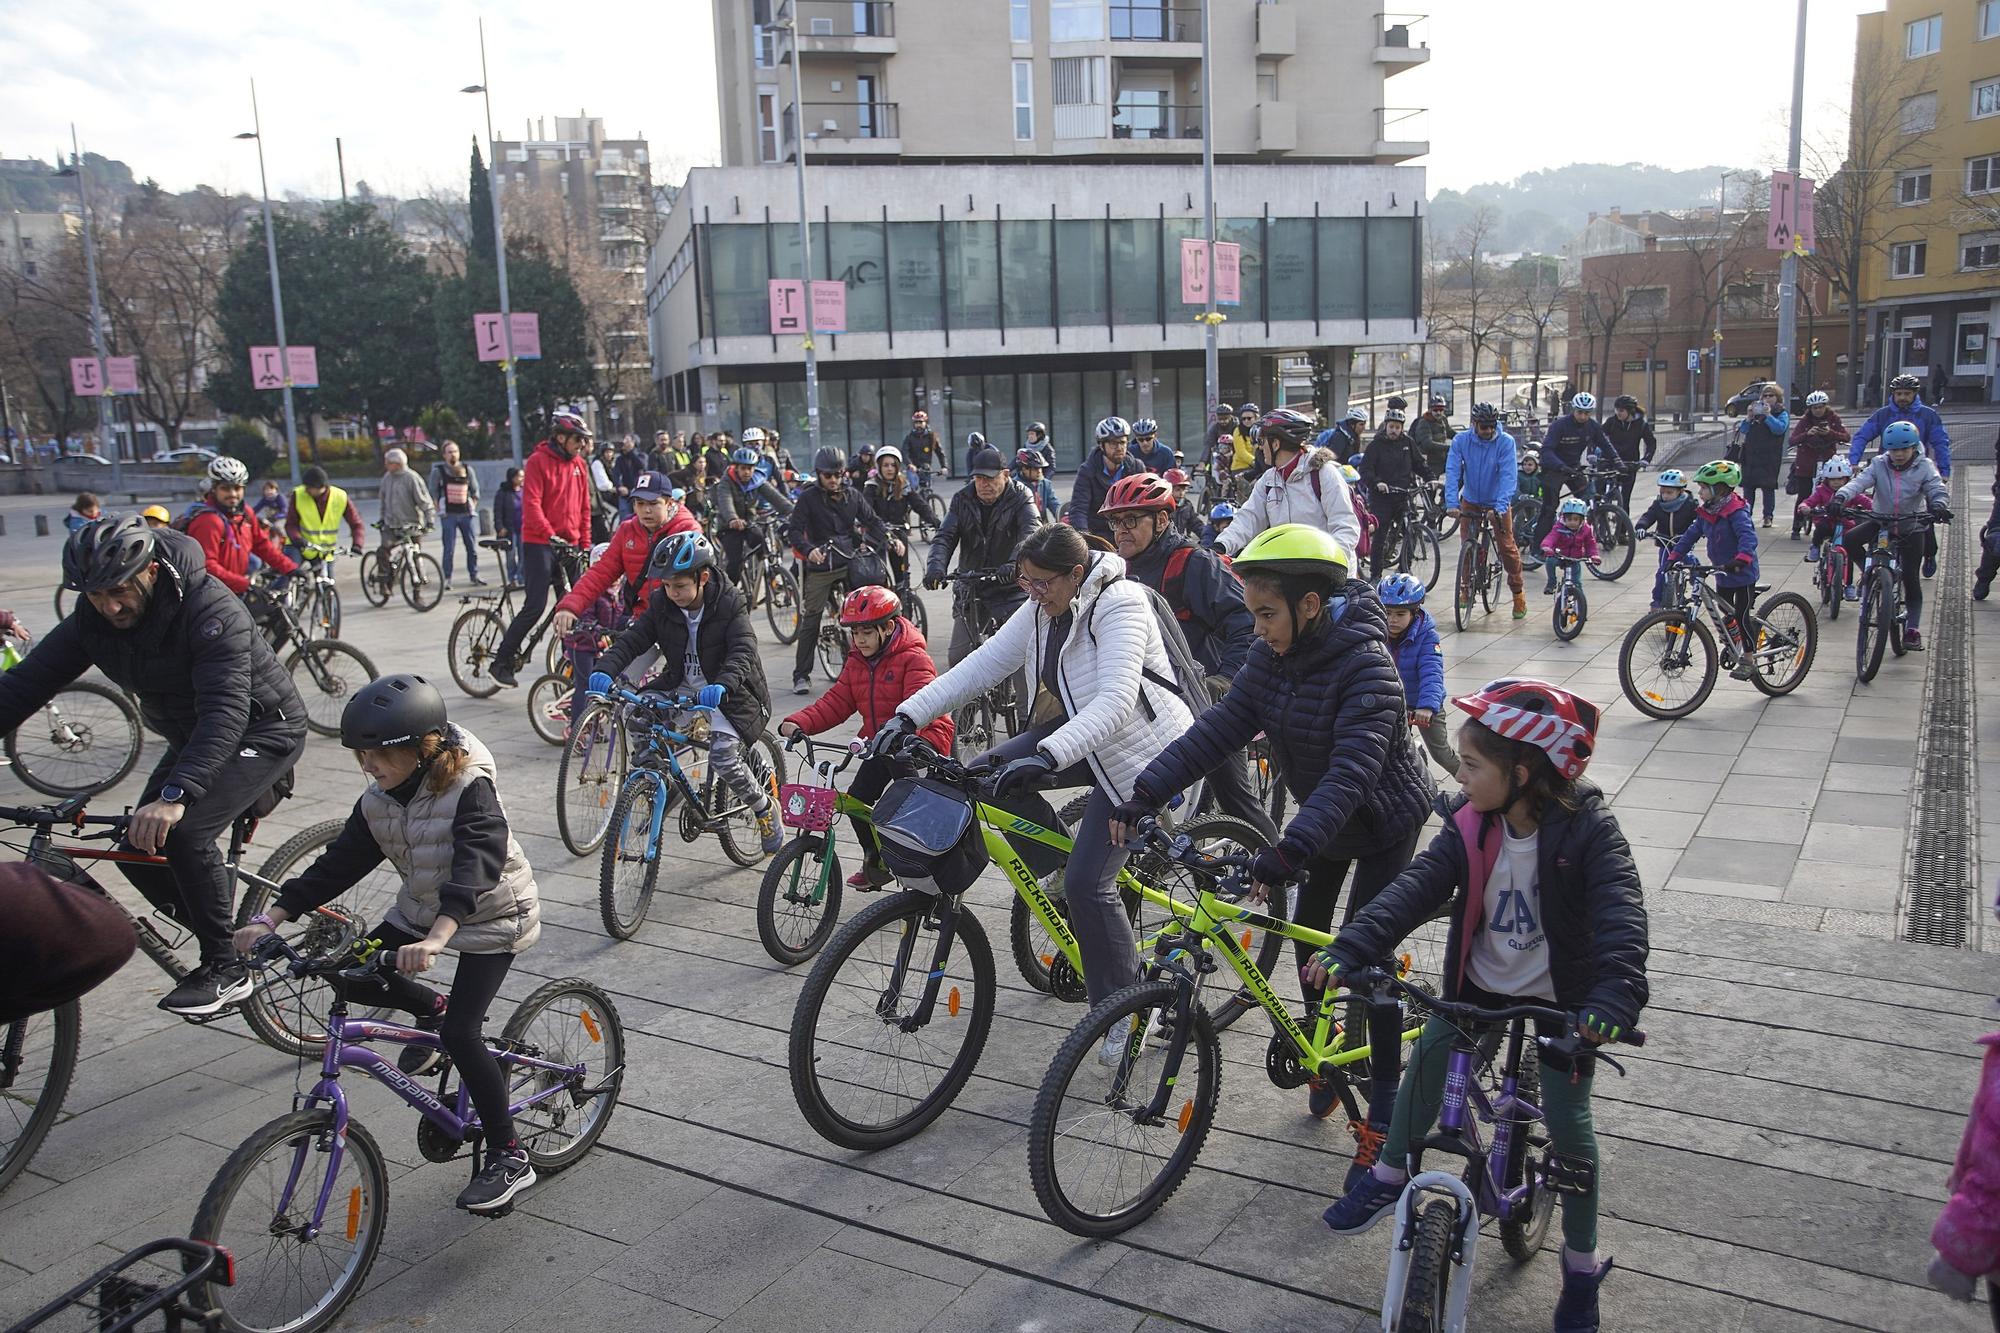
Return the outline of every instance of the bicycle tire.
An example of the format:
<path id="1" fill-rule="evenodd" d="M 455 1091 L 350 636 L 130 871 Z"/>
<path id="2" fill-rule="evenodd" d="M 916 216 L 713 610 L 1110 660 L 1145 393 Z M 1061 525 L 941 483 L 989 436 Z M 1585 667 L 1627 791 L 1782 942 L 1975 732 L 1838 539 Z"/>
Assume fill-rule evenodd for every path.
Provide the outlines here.
<path id="1" fill-rule="evenodd" d="M 636 774 L 629 777 L 621 790 L 602 845 L 599 892 L 600 917 L 607 933 L 617 940 L 631 940 L 640 930 L 657 887 L 661 848 L 649 859 L 636 861 L 636 875 L 620 875 L 621 868 L 633 868 L 636 857 L 643 857 L 646 842 L 650 837 L 654 803 L 662 800 L 662 783 Z M 671 830 L 663 818 L 660 837 L 663 842 Z M 634 828 L 632 822 L 635 812 L 644 815 L 644 822 Z M 627 839 L 634 834 L 639 840 L 635 847 Z"/>
<path id="2" fill-rule="evenodd" d="M 1545 1185 L 1535 1184 L 1524 1221 L 1500 1221 L 1498 1231 L 1505 1251 L 1518 1262 L 1524 1263 L 1534 1258 L 1546 1238 L 1554 1208 L 1555 1196 Z M 1527 1183 L 1529 1159 L 1533 1146 L 1530 1141 L 1530 1129 L 1536 1122 L 1518 1123 L 1503 1171 L 1506 1190 L 1511 1191 Z M 1537 1107 L 1542 1107 L 1539 1049 L 1530 1041 L 1523 1043 L 1520 1071 L 1517 1080 L 1517 1097 Z"/>
<path id="3" fill-rule="evenodd" d="M 926 487 L 918 491 L 912 509 L 922 540 L 929 542 L 934 539 L 944 520 L 945 508 L 942 499 Z"/>
<path id="4" fill-rule="evenodd" d="M 607 993 L 588 981 L 573 977 L 550 981 L 530 993 L 515 1010 L 503 1029 L 502 1038 L 540 1052 L 540 1058 L 563 1064 L 584 1064 L 591 1096 L 582 1123 L 563 1146 L 552 1151 L 545 1145 L 550 1134 L 568 1131 L 571 1115 L 586 1109 L 572 1098 L 557 1097 L 517 1112 L 514 1117 L 519 1142 L 538 1173 L 556 1174 L 579 1161 L 602 1136 L 616 1107 L 627 1057 L 621 1018 Z M 515 1104 L 550 1084 L 553 1074 L 503 1065 L 509 1072 L 509 1097 Z M 533 1023 L 546 1012 L 560 1011 L 566 998 L 575 1005 L 575 1012 L 558 1014 L 562 1021 L 538 1030 Z M 580 1030 L 586 1043 L 576 1053 L 554 1044 L 563 1037 L 575 1037 Z"/>
<path id="5" fill-rule="evenodd" d="M 1586 567 L 1594 577 L 1606 581 L 1619 579 L 1631 568 L 1636 548 L 1636 540 L 1629 515 L 1614 505 L 1601 507 L 1590 517 L 1599 530 L 1600 562 Z"/>
<path id="6" fill-rule="evenodd" d="M 487 698 L 497 693 L 501 686 L 488 675 L 507 625 L 498 613 L 486 606 L 469 607 L 455 619 L 448 637 L 448 665 L 452 678 L 462 691 L 473 698 Z"/>
<path id="7" fill-rule="evenodd" d="M 1012 896 L 1009 907 L 1009 934 L 1010 948 L 1018 973 L 1031 988 L 1043 994 L 1053 994 L 1051 974 L 1055 956 L 1053 941 L 1024 898 L 1017 893 Z M 1041 880 L 1042 888 L 1066 923 L 1070 919 L 1062 889 L 1062 870 L 1057 870 Z"/>
<path id="8" fill-rule="evenodd" d="M 1453 1245 L 1453 1234 L 1458 1222 L 1458 1204 L 1451 1198 L 1433 1198 L 1425 1204 L 1416 1221 L 1416 1234 L 1406 1275 L 1401 1316 L 1397 1324 L 1398 1333 L 1443 1333 L 1452 1278 L 1450 1256 Z"/>
<path id="9" fill-rule="evenodd" d="M 1888 608 L 1894 598 L 1887 569 L 1878 568 L 1869 572 L 1863 585 L 1859 606 L 1857 644 L 1857 678 L 1861 684 L 1870 684 L 1879 671 L 1892 627 L 1892 616 Z"/>
<path id="10" fill-rule="evenodd" d="M 1472 542 L 1462 544 L 1456 572 L 1453 598 L 1456 629 L 1462 632 L 1468 628 L 1471 617 L 1471 606 L 1474 595 L 1475 581 L 1479 576 L 1477 555 Z"/>
<path id="11" fill-rule="evenodd" d="M 780 566 L 773 566 L 766 575 L 768 594 L 764 600 L 767 617 L 780 644 L 789 645 L 795 642 L 801 626 L 801 594 L 797 578 L 791 571 Z"/>
<path id="12" fill-rule="evenodd" d="M 319 625 L 321 638 L 339 638 L 342 625 L 342 602 L 338 588 L 332 582 L 318 585 L 315 610 Z"/>
<path id="13" fill-rule="evenodd" d="M 960 707 L 954 714 L 955 727 L 952 747 L 953 757 L 963 762 L 971 760 L 993 748 L 1001 739 L 990 696 L 983 695 Z"/>
<path id="14" fill-rule="evenodd" d="M 817 648 L 817 659 L 821 670 L 830 683 L 837 682 L 847 658 L 849 649 L 846 634 L 837 627 L 837 608 L 829 607 L 819 632 Z"/>
<path id="15" fill-rule="evenodd" d="M 597 851 L 605 836 L 629 767 L 628 740 L 610 704 L 593 700 L 573 721 L 557 771 L 556 813 L 559 836 L 574 856 L 583 857 Z"/>
<path id="16" fill-rule="evenodd" d="M 413 610 L 426 613 L 441 603 L 444 591 L 442 570 L 438 561 L 427 552 L 415 551 L 401 571 L 399 586 L 405 601 Z"/>
<path id="17" fill-rule="evenodd" d="M 1692 715 L 1712 692 L 1719 673 L 1719 657 L 1713 635 L 1705 623 L 1681 609 L 1671 608 L 1646 615 L 1628 631 L 1620 649 L 1619 674 L 1622 693 L 1640 712 L 1660 720 L 1674 720 Z M 1656 632 L 1661 638 L 1661 663 L 1670 663 L 1669 652 L 1688 651 L 1689 660 L 1674 670 L 1669 678 L 1678 681 L 1693 662 L 1693 654 L 1698 651 L 1702 658 L 1702 671 L 1692 695 L 1675 704 L 1657 689 L 1649 690 L 1636 678 L 1635 655 Z M 1687 637 L 1691 636 L 1695 647 L 1687 648 Z"/>
<path id="18" fill-rule="evenodd" d="M 252 1313 L 261 1277 L 269 1268 L 280 1266 L 302 1273 L 309 1267 L 324 1271 L 326 1264 L 308 1265 L 298 1261 L 300 1225 L 320 1193 L 306 1185 L 313 1164 L 321 1160 L 314 1141 L 332 1132 L 333 1114 L 330 1108 L 291 1112 L 259 1127 L 232 1152 L 207 1188 L 195 1215 L 191 1232 L 229 1250 L 235 1260 L 233 1285 L 207 1284 L 202 1293 L 206 1308 L 221 1310 L 226 1326 L 233 1330 L 283 1329 L 287 1333 L 314 1333 L 331 1325 L 361 1290 L 382 1244 L 388 1209 L 388 1177 L 384 1154 L 359 1120 L 348 1120 L 342 1164 L 356 1163 L 361 1180 L 344 1193 L 336 1187 L 329 1208 L 333 1218 L 354 1217 L 354 1226 L 326 1225 L 311 1242 L 348 1240 L 352 1252 L 326 1291 L 304 1310 L 266 1319 Z M 256 1211 L 241 1219 L 241 1234 L 231 1230 L 233 1205 L 261 1159 L 274 1150 L 287 1151 L 301 1178 L 285 1222 Z M 283 1247 L 289 1262 L 279 1266 L 264 1263 Z M 368 1198 L 374 1201 L 363 1232 L 360 1203 Z"/>
<path id="19" fill-rule="evenodd" d="M 137 709 L 123 692 L 93 681 L 77 680 L 66 686 L 4 739 L 4 753 L 14 774 L 31 789 L 56 798 L 94 794 L 114 786 L 132 772 L 143 748 L 143 729 Z M 45 724 L 49 750 L 44 761 L 32 757 L 42 732 L 31 732 L 27 757 L 22 752 L 22 733 L 37 726 L 38 718 Z M 52 766 L 78 755 L 101 753 L 106 759 L 64 772 L 60 781 Z M 109 705 L 110 713 L 97 720 L 100 704 Z M 61 715 L 63 732 L 56 732 L 56 716 Z M 94 743 L 102 732 L 104 746 Z M 97 703 L 83 705 L 85 697 Z"/>
<path id="20" fill-rule="evenodd" d="M 852 1066 L 852 1054 L 841 1067 L 822 1059 L 819 1022 L 844 965 L 876 937 L 893 928 L 910 943 L 909 958 L 899 979 L 916 984 L 903 987 L 895 1008 L 886 1012 L 884 989 L 850 981 L 845 988 L 860 991 L 853 1019 L 842 1031 L 871 1024 L 878 1039 L 901 1030 L 934 962 L 934 951 L 922 947 L 932 910 L 946 907 L 931 895 L 907 890 L 872 904 L 846 922 L 814 963 L 796 1002 L 788 1048 L 788 1069 L 795 1100 L 809 1125 L 827 1141 L 852 1150 L 874 1150 L 902 1142 L 922 1131 L 949 1107 L 971 1076 L 988 1037 L 996 999 L 993 955 L 984 930 L 974 913 L 954 907 L 954 947 L 943 962 L 938 1003 L 933 1007 L 930 1027 L 942 1021 L 959 1027 L 961 1045 L 934 1086 L 922 1096 L 910 1099 L 899 1059 L 896 1095 L 913 1103 L 906 1109 L 879 1119 L 860 1120 L 834 1103 L 828 1089 L 843 1087 L 844 1079 L 827 1077 Z M 943 987 L 954 971 L 972 985 L 970 1006 L 954 1001 L 960 986 Z M 841 1050 L 840 1042 L 826 1042 L 833 1052 Z"/>
<path id="21" fill-rule="evenodd" d="M 393 571 L 385 571 L 386 559 L 382 548 L 368 550 L 361 558 L 360 571 L 361 590 L 365 599 L 373 606 L 379 608 L 385 606 L 394 590 Z"/>
<path id="22" fill-rule="evenodd" d="M 755 868 L 771 855 L 761 848 L 762 834 L 750 806 L 740 803 L 732 790 L 728 795 L 731 812 L 717 822 L 717 838 L 724 852 L 734 864 L 744 868 Z M 772 802 L 771 818 L 778 819 L 777 804 L 785 774 L 782 748 L 768 730 L 742 749 L 753 780 L 761 786 Z M 711 767 L 706 793 L 712 801 L 724 785 Z"/>
<path id="23" fill-rule="evenodd" d="M 371 660 L 357 648 L 338 640 L 314 640 L 295 649 L 286 660 L 286 671 L 305 706 L 305 721 L 310 731 L 325 736 L 337 737 L 341 734 L 340 716 L 352 694 L 377 678 L 377 670 Z M 336 664 L 347 662 L 354 670 L 339 669 Z"/>
<path id="24" fill-rule="evenodd" d="M 555 711 L 573 691 L 573 679 L 562 672 L 547 672 L 537 678 L 527 691 L 527 709 L 531 728 L 536 735 L 550 745 L 563 746 L 567 739 L 567 717 Z"/>
<path id="25" fill-rule="evenodd" d="M 70 607 L 71 590 L 63 586 L 59 585 L 54 592 L 52 601 L 55 617 L 58 622 L 67 618 Z"/>
<path id="26" fill-rule="evenodd" d="M 1889 593 L 1884 604 L 1895 608 L 1888 616 L 1888 645 L 1891 652 L 1897 659 L 1905 656 L 1909 650 L 1906 639 L 1907 630 L 1911 627 L 1908 620 L 1908 608 L 1901 589 L 1899 575 L 1886 569 L 1884 573 L 1888 576 Z"/>
<path id="27" fill-rule="evenodd" d="M 24 1027 L 21 1050 L 27 1053 L 39 1047 L 38 1028 L 48 1032 L 49 1063 L 38 1093 L 32 1098 L 32 1107 L 10 1140 L 0 1147 L 0 1195 L 26 1169 L 58 1118 L 76 1066 L 80 1044 L 81 1015 L 80 1002 L 74 999 L 50 1011 L 37 1012 L 17 1021 Z M 16 1073 L 5 1106 L 17 1105 L 29 1092 Z M 0 1025 L 0 1040 L 5 1040 L 13 1025 Z"/>
<path id="28" fill-rule="evenodd" d="M 1817 622 L 1810 602 L 1798 593 L 1780 592 L 1766 599 L 1756 612 L 1759 654 L 1765 650 L 1767 637 L 1780 631 L 1771 624 L 1775 612 L 1788 608 L 1796 614 L 1800 643 L 1789 664 L 1790 670 L 1774 679 L 1766 674 L 1759 656 L 1753 655 L 1752 660 L 1755 671 L 1751 682 L 1759 691 L 1771 697 L 1780 697 L 1797 688 L 1809 672 L 1816 656 L 1817 638 Z"/>
<path id="29" fill-rule="evenodd" d="M 1580 589 L 1566 576 L 1557 594 L 1552 612 L 1555 636 L 1563 642 L 1573 641 L 1581 634 L 1584 624 L 1584 613 Z"/>
<path id="30" fill-rule="evenodd" d="M 1220 1042 L 1207 1011 L 1197 1003 L 1189 1006 L 1192 1032 L 1170 1032 L 1163 1041 L 1189 1044 L 1171 1089 L 1165 1118 L 1147 1128 L 1126 1114 L 1117 1079 L 1133 1074 L 1131 1054 L 1116 1068 L 1099 1063 L 1099 1047 L 1120 1024 L 1143 1031 L 1154 1010 L 1174 1010 L 1178 988 L 1173 981 L 1136 982 L 1097 1004 L 1062 1042 L 1038 1090 L 1029 1123 L 1028 1155 L 1031 1184 L 1049 1220 L 1076 1236 L 1098 1239 L 1117 1235 L 1144 1221 L 1170 1198 L 1194 1166 L 1212 1123 L 1222 1078 Z M 1136 1193 L 1111 1205 L 1079 1200 L 1058 1176 L 1062 1167 L 1083 1154 L 1072 1138 L 1082 1121 L 1096 1119 L 1108 1112 L 1123 1140 L 1136 1143 L 1140 1128 L 1158 1129 L 1171 1146 L 1161 1150 L 1162 1165 Z M 1135 1099 L 1152 1100 L 1165 1071 L 1139 1084 L 1126 1083 Z M 1136 1058 L 1142 1063 L 1162 1050 L 1155 1040 L 1147 1040 Z M 1080 1114 L 1067 1133 L 1062 1123 L 1066 1103 Z M 1081 1074 L 1084 1090 L 1072 1097 L 1070 1090 Z M 1120 1185 L 1128 1177 L 1122 1168 L 1112 1176 Z M 1188 1084 L 1199 1083 L 1190 1095 Z"/>
<path id="31" fill-rule="evenodd" d="M 1491 615 L 1494 599 L 1502 574 L 1502 567 L 1494 554 L 1495 537 L 1490 526 L 1481 536 L 1477 544 L 1480 575 L 1478 590 L 1482 608 L 1487 615 Z"/>
<path id="32" fill-rule="evenodd" d="M 1415 574 L 1424 584 L 1427 592 L 1435 589 L 1441 579 L 1444 563 L 1440 539 L 1434 532 L 1420 526 L 1411 528 L 1410 556 L 1404 571 Z"/>
<path id="33" fill-rule="evenodd" d="M 1216 843 L 1229 843 L 1235 851 L 1254 855 L 1269 845 L 1254 827 L 1232 816 L 1213 814 L 1188 820 L 1177 829 L 1196 844 L 1213 850 Z M 1233 975 L 1220 969 L 1205 981 L 1199 995 L 1218 1033 L 1227 1029 L 1243 1016 L 1262 1007 L 1248 989 L 1238 983 L 1226 996 L 1219 990 Z M 1272 980 L 1287 943 L 1283 936 L 1271 931 L 1258 932 L 1246 927 L 1251 940 L 1241 943 L 1262 976 Z M 1191 883 L 1173 890 L 1156 881 L 1153 886 L 1191 903 L 1197 888 Z M 1166 925 L 1164 918 L 1135 922 L 1142 940 Z M 1154 859 L 1142 854 L 1134 857 L 1143 871 L 1154 868 L 1147 864 Z M 1174 874 L 1192 874 L 1181 867 L 1173 866 Z"/>
<path id="34" fill-rule="evenodd" d="M 920 632 L 928 638 L 929 630 L 928 613 L 924 603 L 913 589 L 903 593 L 904 612 Z"/>
<path id="35" fill-rule="evenodd" d="M 1829 581 L 1827 603 L 1829 621 L 1837 621 L 1845 600 L 1845 589 L 1849 573 L 1849 562 L 1845 549 L 1830 541 L 1823 556 L 1822 567 Z"/>
<path id="36" fill-rule="evenodd" d="M 791 967 L 817 956 L 837 927 L 844 886 L 842 868 L 832 830 L 792 837 L 767 864 L 760 885 L 756 911 L 758 937 L 767 955 L 784 966 Z M 825 877 L 825 889 L 817 904 L 809 900 L 819 876 Z M 788 922 L 806 927 L 802 930 L 787 930 Z M 805 880 L 808 874 L 815 876 L 811 884 Z"/>

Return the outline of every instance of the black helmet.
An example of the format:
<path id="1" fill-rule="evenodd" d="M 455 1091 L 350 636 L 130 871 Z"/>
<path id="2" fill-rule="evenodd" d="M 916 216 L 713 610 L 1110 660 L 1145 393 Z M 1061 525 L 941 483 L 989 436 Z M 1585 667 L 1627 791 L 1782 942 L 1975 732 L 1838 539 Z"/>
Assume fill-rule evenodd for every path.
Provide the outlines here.
<path id="1" fill-rule="evenodd" d="M 847 466 L 847 459 L 841 450 L 832 446 L 822 446 L 814 455 L 813 466 L 816 473 L 844 473 Z"/>
<path id="2" fill-rule="evenodd" d="M 1639 406 L 1637 399 L 1633 396 L 1628 394 L 1621 394 L 1614 401 L 1614 409 L 1624 409 L 1636 412 Z"/>
<path id="3" fill-rule="evenodd" d="M 1258 427 L 1263 440 L 1279 442 L 1295 448 L 1303 448 L 1315 432 L 1315 422 L 1304 414 L 1290 408 L 1277 408 L 1262 417 Z M 1253 405 L 1245 404 L 1246 409 Z"/>
<path id="4" fill-rule="evenodd" d="M 1478 403 L 1471 409 L 1471 419 L 1474 425 L 1497 425 L 1499 421 L 1499 415 L 1497 409 L 1489 403 Z"/>
<path id="5" fill-rule="evenodd" d="M 340 744 L 349 749 L 382 748 L 413 743 L 430 734 L 443 732 L 448 723 L 446 705 L 439 691 L 421 675 L 397 673 L 374 680 L 356 692 L 343 709 L 340 727 Z"/>
<path id="6" fill-rule="evenodd" d="M 1040 438 L 1045 439 L 1048 437 L 1048 428 L 1045 423 L 1038 421 L 1030 423 L 1026 428 L 1026 432 L 1036 433 Z"/>
<path id="7" fill-rule="evenodd" d="M 1406 399 L 1399 395 L 1393 395 L 1386 401 L 1386 408 L 1394 410 L 1400 410 L 1407 409 L 1408 403 Z"/>
<path id="8" fill-rule="evenodd" d="M 1921 387 L 1920 379 L 1913 374 L 1904 373 L 1897 375 L 1890 380 L 1888 388 L 1891 392 L 1902 390 L 1919 391 Z"/>
<path id="9" fill-rule="evenodd" d="M 62 557 L 64 588 L 79 592 L 99 592 L 127 583 L 155 559 L 157 543 L 154 530 L 139 515 L 122 518 L 99 518 L 79 528 L 68 539 Z"/>

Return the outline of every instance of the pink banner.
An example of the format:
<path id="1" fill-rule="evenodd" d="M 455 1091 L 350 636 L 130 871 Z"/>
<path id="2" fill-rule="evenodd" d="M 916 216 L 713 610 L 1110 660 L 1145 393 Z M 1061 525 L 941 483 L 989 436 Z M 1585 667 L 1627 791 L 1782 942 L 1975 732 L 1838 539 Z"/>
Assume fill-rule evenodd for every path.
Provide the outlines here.
<path id="1" fill-rule="evenodd" d="M 254 346 L 249 349 L 253 388 L 260 390 L 274 390 L 284 388 L 285 378 L 284 364 L 277 346 Z"/>
<path id="2" fill-rule="evenodd" d="M 76 395 L 90 397 L 102 395 L 105 391 L 100 365 L 96 357 L 79 357 L 69 359 L 73 389 Z"/>
<path id="3" fill-rule="evenodd" d="M 1796 177 L 1790 172 L 1773 171 L 1767 227 L 1767 250 L 1811 252 L 1815 247 L 1813 208 L 1814 183 L 1810 178 Z"/>
<path id="4" fill-rule="evenodd" d="M 504 361 L 506 357 L 505 341 L 502 331 L 502 317 L 498 312 L 476 313 L 474 319 L 476 354 L 479 361 L 484 362 Z"/>
<path id="5" fill-rule="evenodd" d="M 1233 305 L 1240 304 L 1241 297 L 1240 282 L 1240 244 L 1219 242 L 1215 246 L 1215 269 L 1214 276 L 1215 298 L 1218 304 Z"/>
<path id="6" fill-rule="evenodd" d="M 837 280 L 814 280 L 811 284 L 811 311 L 814 328 L 817 333 L 836 334 L 846 332 L 846 312 L 847 290 L 844 282 Z"/>
<path id="7" fill-rule="evenodd" d="M 477 359 L 482 362 L 501 362 L 507 360 L 508 350 L 502 331 L 502 315 L 497 312 L 483 312 L 474 315 L 475 347 Z M 539 329 L 539 315 L 535 312 L 514 311 L 506 318 L 512 332 L 512 351 L 516 360 L 542 358 Z"/>
<path id="8" fill-rule="evenodd" d="M 510 319 L 514 355 L 516 359 L 540 359 L 542 355 L 538 312 L 511 312 Z"/>
<path id="9" fill-rule="evenodd" d="M 807 316 L 805 291 L 800 280 L 768 280 L 770 330 L 773 335 L 798 334 L 806 332 Z"/>
<path id="10" fill-rule="evenodd" d="M 106 360 L 107 377 L 110 392 L 114 394 L 136 394 L 140 392 L 136 357 L 111 357 Z"/>
<path id="11" fill-rule="evenodd" d="M 307 346 L 288 346 L 281 357 L 279 348 L 272 346 L 254 346 L 249 349 L 253 388 L 260 390 L 272 390 L 286 387 L 313 388 L 319 385 L 316 347 Z"/>
<path id="12" fill-rule="evenodd" d="M 1206 242 L 1197 238 L 1188 238 L 1181 241 L 1181 302 L 1192 305 L 1206 305 L 1208 284 Z"/>
<path id="13" fill-rule="evenodd" d="M 316 346 L 290 346 L 286 348 L 288 379 L 294 388 L 313 388 L 319 386 Z"/>
<path id="14" fill-rule="evenodd" d="M 1181 241 L 1181 299 L 1184 304 L 1206 305 L 1208 298 L 1208 242 L 1198 238 L 1186 238 Z M 1213 246 L 1215 257 L 1214 291 L 1217 304 L 1240 304 L 1240 244 L 1217 241 Z"/>

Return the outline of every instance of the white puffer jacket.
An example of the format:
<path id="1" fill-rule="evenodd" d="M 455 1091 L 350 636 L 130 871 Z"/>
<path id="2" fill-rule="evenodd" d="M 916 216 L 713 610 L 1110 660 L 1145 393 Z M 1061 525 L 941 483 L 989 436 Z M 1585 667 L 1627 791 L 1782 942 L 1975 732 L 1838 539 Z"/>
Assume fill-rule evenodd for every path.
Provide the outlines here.
<path id="1" fill-rule="evenodd" d="M 1315 464 L 1316 449 L 1298 459 L 1288 476 L 1276 468 L 1267 468 L 1257 479 L 1246 502 L 1237 508 L 1234 520 L 1218 539 L 1226 555 L 1238 554 L 1260 531 L 1286 523 L 1304 524 L 1329 533 L 1350 555 L 1355 551 L 1360 539 L 1360 522 L 1338 460 Z"/>
<path id="2" fill-rule="evenodd" d="M 1068 720 L 1044 740 L 1042 747 L 1062 769 L 1087 760 L 1098 784 L 1121 800 L 1129 798 L 1135 778 L 1170 743 L 1188 730 L 1193 716 L 1177 693 L 1145 678 L 1142 668 L 1161 681 L 1176 678 L 1149 601 L 1140 584 L 1124 581 L 1125 563 L 1114 554 L 1096 553 L 1072 607 L 1076 616 L 1056 662 L 1056 683 Z M 1041 679 L 1051 621 L 1032 600 L 1018 609 L 984 645 L 904 702 L 897 711 L 920 726 L 952 711 L 1025 668 L 1033 682 Z"/>

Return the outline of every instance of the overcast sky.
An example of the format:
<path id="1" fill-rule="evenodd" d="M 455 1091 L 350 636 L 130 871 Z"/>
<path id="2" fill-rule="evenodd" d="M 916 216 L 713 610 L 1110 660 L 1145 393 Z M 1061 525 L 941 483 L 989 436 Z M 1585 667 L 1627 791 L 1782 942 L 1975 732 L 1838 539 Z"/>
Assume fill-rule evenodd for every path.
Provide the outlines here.
<path id="1" fill-rule="evenodd" d="M 709 0 L 574 4 L 382 0 L 250 4 L 245 0 L 73 0 L 61 8 L 36 0 L 0 0 L 0 67 L 9 85 L 0 156 L 52 157 L 76 121 L 85 146 L 179 190 L 200 183 L 255 192 L 255 148 L 230 137 L 250 127 L 249 78 L 257 77 L 273 193 L 337 194 L 334 137 L 344 139 L 349 184 L 361 178 L 383 192 L 413 194 L 432 184 L 462 188 L 471 136 L 483 133 L 479 100 L 456 89 L 480 81 L 476 18 L 484 13 L 496 132 L 518 138 L 528 116 L 601 115 L 614 138 L 644 132 L 657 163 L 712 163 L 718 150 Z M 1645 162 L 1673 167 L 1782 161 L 1796 5 L 1789 0 L 1681 0 L 1668 8 L 1629 0 L 1433 0 L 1415 36 L 1436 52 L 1428 66 L 1389 79 L 1385 101 L 1429 108 L 1430 188 L 1460 188 L 1573 161 Z M 1880 0 L 1813 0 L 1806 97 L 1808 138 L 1837 133 L 1852 64 L 1853 14 L 1881 7 Z M 997 4 L 1004 0 L 908 0 L 904 3 Z"/>

